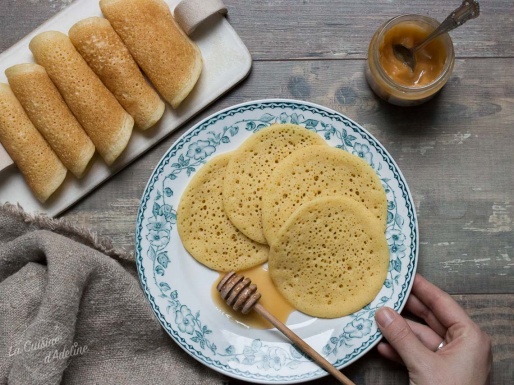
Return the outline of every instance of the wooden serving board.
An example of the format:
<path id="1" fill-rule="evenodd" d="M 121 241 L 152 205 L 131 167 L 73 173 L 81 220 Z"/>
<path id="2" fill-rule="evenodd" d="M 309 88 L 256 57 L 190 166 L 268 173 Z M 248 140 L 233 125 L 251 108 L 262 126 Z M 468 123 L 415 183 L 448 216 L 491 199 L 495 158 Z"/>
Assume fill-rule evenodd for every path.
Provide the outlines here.
<path id="1" fill-rule="evenodd" d="M 172 132 L 243 79 L 249 73 L 252 63 L 251 55 L 243 42 L 227 20 L 222 15 L 214 15 L 202 23 L 190 36 L 200 48 L 204 63 L 203 71 L 194 89 L 177 110 L 172 110 L 168 104 L 165 112 L 159 123 L 145 132 L 134 130 L 128 146 L 112 166 L 107 166 L 96 153 L 90 168 L 80 181 L 69 172 L 63 184 L 45 204 L 41 204 L 32 194 L 16 167 L 12 166 L 0 171 L 0 203 L 8 202 L 20 204 L 25 210 L 42 212 L 52 216 L 59 214 L 97 186 L 120 170 Z M 8 82 L 3 71 L 12 65 L 35 61 L 28 47 L 31 38 L 44 31 L 55 30 L 67 33 L 71 26 L 78 21 L 88 17 L 102 15 L 97 1 L 85 0 L 78 0 L 35 30 L 13 46 L 0 54 L 0 82 Z M 179 1 L 171 0 L 167 2 L 172 10 Z M 0 156 L 4 149 L 0 147 Z"/>

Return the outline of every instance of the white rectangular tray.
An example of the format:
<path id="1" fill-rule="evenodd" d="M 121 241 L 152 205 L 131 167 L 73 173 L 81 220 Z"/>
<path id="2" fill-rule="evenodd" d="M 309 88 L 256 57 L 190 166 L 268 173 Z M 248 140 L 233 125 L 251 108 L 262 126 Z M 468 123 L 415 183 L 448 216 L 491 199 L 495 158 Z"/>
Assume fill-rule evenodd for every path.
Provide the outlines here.
<path id="1" fill-rule="evenodd" d="M 204 63 L 203 71 L 194 89 L 177 110 L 172 110 L 168 104 L 163 117 L 157 125 L 144 132 L 135 129 L 126 149 L 112 166 L 107 166 L 97 154 L 93 157 L 91 168 L 80 181 L 69 172 L 63 184 L 45 204 L 41 204 L 32 194 L 16 167 L 12 166 L 0 172 L 0 203 L 8 202 L 21 204 L 25 210 L 43 212 L 51 216 L 57 215 L 84 196 L 102 182 L 114 174 L 161 140 L 244 78 L 250 71 L 252 60 L 249 51 L 226 19 L 220 15 L 214 15 L 198 27 L 190 37 L 194 40 L 201 50 Z M 101 16 L 101 12 L 97 1 L 85 0 L 78 0 L 35 30 L 9 49 L 0 54 L 0 82 L 7 82 L 4 73 L 5 69 L 16 64 L 34 61 L 28 45 L 33 36 L 44 31 L 55 30 L 67 33 L 70 27 L 78 21 L 91 16 Z M 178 0 L 168 1 L 172 10 Z"/>

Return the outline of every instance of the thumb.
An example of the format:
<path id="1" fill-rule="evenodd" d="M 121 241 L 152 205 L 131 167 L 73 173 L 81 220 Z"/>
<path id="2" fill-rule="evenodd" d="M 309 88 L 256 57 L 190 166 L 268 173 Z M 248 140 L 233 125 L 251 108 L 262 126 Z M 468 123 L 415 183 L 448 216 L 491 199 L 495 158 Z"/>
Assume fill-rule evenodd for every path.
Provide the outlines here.
<path id="1" fill-rule="evenodd" d="M 420 364 L 426 363 L 430 355 L 431 351 L 427 349 L 415 335 L 403 317 L 398 314 L 394 310 L 387 307 L 381 307 L 375 314 L 375 318 L 382 333 L 389 343 L 396 351 L 399 354 L 409 371 L 418 368 Z"/>

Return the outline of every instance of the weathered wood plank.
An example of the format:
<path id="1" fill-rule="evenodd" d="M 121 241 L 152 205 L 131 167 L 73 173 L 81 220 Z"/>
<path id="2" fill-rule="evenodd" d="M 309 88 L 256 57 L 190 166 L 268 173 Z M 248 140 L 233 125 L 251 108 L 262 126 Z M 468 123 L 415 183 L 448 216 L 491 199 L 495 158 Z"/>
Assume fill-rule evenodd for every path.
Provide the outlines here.
<path id="1" fill-rule="evenodd" d="M 33 0 L 29 1 L 3 0 L 0 3 L 0 52 L 5 50 L 20 40 L 29 33 L 68 5 L 72 3 L 72 0 Z"/>
<path id="2" fill-rule="evenodd" d="M 428 2 L 420 0 L 406 1 L 382 1 L 368 0 L 351 2 L 336 0 L 310 1 L 280 0 L 251 1 L 227 0 L 231 22 L 248 46 L 255 58 L 268 60 L 314 58 L 367 58 L 368 44 L 375 30 L 383 23 L 393 17 L 402 14 L 418 14 L 430 16 L 441 21 L 454 9 L 459 5 L 459 1 L 436 0 Z M 514 4 L 510 1 L 495 1 L 481 2 L 481 17 L 450 33 L 455 45 L 457 57 L 512 56 L 514 52 L 513 40 L 514 26 L 512 19 L 514 15 Z"/>
<path id="3" fill-rule="evenodd" d="M 497 385 L 511 385 L 514 374 L 514 297 L 510 295 L 491 296 L 487 295 L 467 295 L 454 297 L 468 312 L 475 322 L 486 332 L 491 336 L 493 347 L 493 366 L 490 384 Z M 373 349 L 363 358 L 343 370 L 344 374 L 357 384 L 362 385 L 368 384 L 397 385 L 408 384 L 408 378 L 405 368 L 384 359 Z M 321 379 L 304 383 L 308 385 L 335 385 L 339 383 L 329 376 Z M 231 380 L 230 385 L 244 385 L 248 383 L 241 381 Z"/>
<path id="4" fill-rule="evenodd" d="M 449 2 L 445 0 L 437 0 L 429 2 L 420 0 L 384 1 L 367 0 L 352 2 L 337 0 L 305 0 L 301 2 L 294 0 L 225 0 L 229 10 L 229 20 L 248 46 L 255 60 L 269 60 L 313 58 L 339 59 L 344 58 L 366 58 L 369 41 L 374 32 L 383 22 L 399 14 L 414 13 L 431 16 L 439 20 L 443 19 L 458 5 L 460 1 Z M 514 46 L 512 37 L 514 33 L 514 3 L 509 0 L 482 1 L 481 17 L 451 33 L 458 57 L 497 57 L 514 56 Z M 35 0 L 29 1 L 3 0 L 0 5 L 0 52 L 12 45 L 59 10 L 73 1 L 69 0 Z"/>
<path id="5" fill-rule="evenodd" d="M 84 224 L 94 223 L 101 233 L 113 236 L 120 245 L 131 248 L 138 203 L 151 172 L 166 150 L 182 132 L 203 117 L 222 108 L 248 100 L 271 97 L 297 98 L 315 102 L 340 111 L 363 126 L 378 138 L 395 159 L 407 180 L 418 212 L 420 236 L 419 271 L 437 284 L 454 293 L 514 293 L 514 173 L 512 167 L 514 163 L 514 113 L 514 79 L 510 77 L 514 65 L 511 59 L 459 60 L 451 81 L 437 98 L 418 108 L 404 109 L 391 106 L 378 100 L 367 86 L 362 71 L 363 61 L 287 62 L 257 62 L 248 80 L 195 119 L 66 213 L 70 217 Z"/>

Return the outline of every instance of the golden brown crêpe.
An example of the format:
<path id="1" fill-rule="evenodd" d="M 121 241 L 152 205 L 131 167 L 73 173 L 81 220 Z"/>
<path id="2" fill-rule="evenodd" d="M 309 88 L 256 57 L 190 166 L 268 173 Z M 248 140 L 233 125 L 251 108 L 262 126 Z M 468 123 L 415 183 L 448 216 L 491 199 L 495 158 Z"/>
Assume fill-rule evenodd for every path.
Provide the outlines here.
<path id="1" fill-rule="evenodd" d="M 5 73 L 9 81 L 10 86 L 16 97 L 20 102 L 33 124 L 43 136 L 65 166 L 78 178 L 82 177 L 95 151 L 95 147 L 64 101 L 59 92 L 48 76 L 44 68 L 37 64 L 27 63 L 13 66 L 7 69 Z"/>
<path id="2" fill-rule="evenodd" d="M 112 164 L 126 147 L 130 138 L 134 124 L 134 120 L 122 107 L 113 95 L 100 80 L 77 51 L 67 36 L 61 32 L 49 31 L 35 36 L 30 43 L 29 47 L 38 63 L 43 66 L 63 97 L 68 106 L 93 142 L 101 156 L 108 165 Z"/>
<path id="3" fill-rule="evenodd" d="M 302 127 L 291 124 L 277 124 L 261 130 L 249 137 L 234 153 L 228 166 L 223 192 L 224 205 L 225 211 L 234 225 L 247 236 L 257 242 L 267 244 L 263 231 L 262 222 L 261 202 L 265 186 L 274 170 L 280 162 L 294 151 L 304 147 L 315 145 L 326 145 L 325 141 L 317 134 Z"/>
<path id="4" fill-rule="evenodd" d="M 172 17 L 169 7 L 163 0 L 100 0 L 100 6 L 103 13 L 121 38 L 140 67 L 166 101 L 170 103 L 173 108 L 177 108 L 192 90 L 201 73 L 203 64 L 200 50 L 183 32 Z"/>
<path id="5" fill-rule="evenodd" d="M 283 296 L 297 309 L 311 316 L 325 318 L 341 317 L 355 312 L 371 302 L 376 296 L 382 287 L 387 274 L 389 262 L 389 251 L 382 223 L 359 202 L 345 197 L 334 196 L 317 198 L 301 206 L 286 222 L 278 234 L 278 239 L 271 247 L 268 264 L 270 273 L 274 283 Z"/>
<path id="6" fill-rule="evenodd" d="M 144 130 L 152 126 L 161 118 L 166 106 L 157 93 L 144 78 L 140 70 L 128 50 L 114 30 L 108 20 L 100 17 L 91 17 L 78 22 L 69 31 L 69 36 L 75 47 L 88 64 L 125 109 L 134 119 L 137 128 Z"/>
<path id="7" fill-rule="evenodd" d="M 39 201 L 43 203 L 49 198 L 62 183 L 66 175 L 67 170 L 40 133 L 34 126 L 10 88 L 7 84 L 0 83 L 0 141 L 24 177 L 31 190 Z"/>
<path id="8" fill-rule="evenodd" d="M 265 236 L 270 246 L 277 241 L 279 231 L 289 217 L 303 204 L 318 197 L 338 195 L 349 197 L 356 201 L 361 203 L 372 212 L 382 225 L 382 231 L 385 231 L 387 215 L 387 198 L 379 177 L 369 164 L 357 156 L 337 148 L 326 146 L 310 146 L 296 151 L 279 163 L 269 179 L 262 197 L 263 227 Z"/>
<path id="9" fill-rule="evenodd" d="M 215 157 L 202 167 L 194 176 L 181 197 L 177 214 L 177 229 L 182 242 L 187 251 L 199 262 L 208 267 L 215 270 L 225 272 L 232 270 L 244 270 L 264 263 L 268 257 L 269 248 L 253 241 L 240 232 L 230 221 L 223 210 L 222 191 L 226 168 L 232 154 L 228 153 Z"/>

